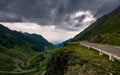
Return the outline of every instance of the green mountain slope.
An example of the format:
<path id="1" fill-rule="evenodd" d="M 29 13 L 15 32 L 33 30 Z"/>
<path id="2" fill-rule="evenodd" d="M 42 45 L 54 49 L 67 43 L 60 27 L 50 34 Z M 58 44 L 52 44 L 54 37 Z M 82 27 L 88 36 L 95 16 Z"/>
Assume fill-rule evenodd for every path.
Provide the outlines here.
<path id="1" fill-rule="evenodd" d="M 89 49 L 85 47 L 84 47 L 78 43 L 74 42 L 72 42 L 65 45 L 65 46 L 61 48 L 52 55 L 49 62 L 47 66 L 45 75 L 119 75 L 120 73 L 120 62 L 116 61 L 111 61 L 110 62 L 109 57 L 105 56 L 106 55 L 101 56 L 98 54 L 100 53 L 93 49 Z"/>
<path id="2" fill-rule="evenodd" d="M 30 71 L 30 73 L 27 73 L 28 75 L 34 75 L 37 71 L 42 68 L 40 64 L 45 60 L 46 60 L 47 57 L 52 50 L 52 49 L 56 48 L 54 46 L 41 36 L 36 34 L 31 34 L 25 33 L 14 31 L 11 30 L 1 25 L 0 26 L 0 75 L 9 75 L 11 74 L 5 72 L 21 72 L 32 70 L 33 71 Z M 35 69 L 35 73 L 31 72 L 34 71 Z M 1 72 L 2 70 L 3 72 L 3 73 Z M 25 72 L 25 75 L 27 74 Z M 24 74 L 20 74 L 23 75 L 24 75 Z M 12 73 L 11 75 L 13 75 Z"/>
<path id="3" fill-rule="evenodd" d="M 117 45 L 120 46 L 120 7 L 118 8 L 111 13 L 104 16 L 100 18 L 94 23 L 82 32 L 76 36 L 75 35 L 74 41 L 87 40 L 91 42 L 101 43 L 113 45 Z"/>
<path id="4" fill-rule="evenodd" d="M 0 26 L 0 33 L 1 31 L 0 36 L 0 44 L 8 48 L 13 48 L 17 45 L 21 45 L 20 46 L 22 45 L 31 44 L 31 48 L 37 51 L 40 51 L 45 49 L 45 46 L 54 46 L 45 39 L 41 36 L 36 34 L 31 34 L 18 32 L 16 31 L 12 31 L 5 27 L 1 25 Z"/>

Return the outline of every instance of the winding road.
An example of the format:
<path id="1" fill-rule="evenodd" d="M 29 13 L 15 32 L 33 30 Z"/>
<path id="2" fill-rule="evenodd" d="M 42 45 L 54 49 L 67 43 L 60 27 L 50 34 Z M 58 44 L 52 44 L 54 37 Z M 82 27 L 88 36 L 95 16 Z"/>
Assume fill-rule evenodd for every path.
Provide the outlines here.
<path id="1" fill-rule="evenodd" d="M 21 72 L 11 71 L 0 71 L 0 73 L 13 74 L 20 74 L 32 72 L 36 71 L 36 68 L 35 68 L 28 70 L 24 70 L 18 65 L 17 61 L 22 62 L 19 60 L 15 59 L 13 60 L 16 64 L 15 63 L 16 68 Z M 27 60 L 29 61 L 26 62 L 28 67 L 30 65 L 30 61 L 39 55 L 41 54 L 39 53 L 37 53 L 37 54 Z M 24 65 L 23 61 L 21 65 L 24 66 Z"/>
<path id="2" fill-rule="evenodd" d="M 112 60 L 114 58 L 118 60 L 120 60 L 120 47 L 116 46 L 104 45 L 102 44 L 90 43 L 86 41 L 80 41 L 80 44 L 89 48 L 92 48 L 100 52 L 100 55 L 104 54 L 108 55 L 110 60 Z"/>
<path id="3" fill-rule="evenodd" d="M 32 69 L 30 70 L 25 70 L 21 72 L 8 71 L 0 71 L 0 73 L 13 74 L 20 74 L 32 72 L 36 71 L 36 69 Z"/>
<path id="4" fill-rule="evenodd" d="M 37 53 L 37 54 L 27 60 L 29 61 L 26 62 L 28 67 L 30 65 L 30 61 L 42 53 Z"/>

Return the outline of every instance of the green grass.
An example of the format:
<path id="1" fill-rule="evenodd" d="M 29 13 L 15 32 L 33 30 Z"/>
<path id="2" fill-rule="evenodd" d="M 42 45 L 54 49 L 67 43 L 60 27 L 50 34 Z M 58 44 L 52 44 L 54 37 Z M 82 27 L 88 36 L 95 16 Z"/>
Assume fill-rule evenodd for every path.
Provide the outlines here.
<path id="1" fill-rule="evenodd" d="M 48 62 L 48 58 L 50 58 L 50 56 L 56 49 L 52 47 L 46 47 L 45 50 L 41 51 L 42 52 L 37 52 L 31 49 L 31 47 L 28 43 L 26 46 L 22 45 L 24 46 L 20 46 L 16 45 L 13 49 L 9 49 L 1 45 L 0 46 L 0 71 L 14 71 L 18 72 L 16 71 L 20 72 L 19 71 L 15 65 L 17 63 L 19 66 L 20 67 L 24 70 L 29 70 L 34 68 L 38 69 L 34 72 L 26 73 L 29 75 L 39 74 L 39 75 L 45 71 L 47 62 Z M 29 65 L 28 66 L 26 62 L 31 58 L 31 57 L 35 57 L 29 62 L 31 64 Z M 0 74 L 1 75 L 7 75 L 9 74 L 1 73 Z M 21 60 L 24 64 L 24 66 L 22 66 Z M 21 75 L 27 75 L 25 74 L 18 74 Z M 39 55 L 36 54 L 40 53 L 39 54 Z M 11 75 L 13 75 L 12 73 Z M 15 75 L 17 75 L 16 73 Z"/>
<path id="2" fill-rule="evenodd" d="M 16 68 L 15 64 L 17 63 L 21 68 L 21 64 L 23 64 L 19 61 L 21 61 L 26 65 L 27 60 L 33 56 L 37 54 L 38 53 L 34 51 L 29 48 L 29 46 L 25 47 L 27 46 L 17 46 L 13 49 L 8 49 L 2 46 L 0 48 L 1 48 L 0 51 L 0 70 L 3 71 L 14 71 Z M 31 67 L 29 66 L 25 67 L 22 67 L 22 69 L 27 69 Z M 35 59 L 31 61 L 34 62 L 38 59 L 40 59 L 40 57 L 39 58 L 35 58 Z M 37 63 L 39 63 L 38 61 Z"/>
<path id="3" fill-rule="evenodd" d="M 74 75 L 72 74 L 79 75 L 110 75 L 108 74 L 119 75 L 120 73 L 120 62 L 118 61 L 110 61 L 108 57 L 108 56 L 105 55 L 101 56 L 100 56 L 98 51 L 97 53 L 97 51 L 93 49 L 89 49 L 83 46 L 82 46 L 78 43 L 70 43 L 68 44 L 54 53 L 52 56 L 48 65 L 46 75 L 63 75 L 61 74 L 70 75 Z M 59 65 L 60 64 L 62 65 Z"/>

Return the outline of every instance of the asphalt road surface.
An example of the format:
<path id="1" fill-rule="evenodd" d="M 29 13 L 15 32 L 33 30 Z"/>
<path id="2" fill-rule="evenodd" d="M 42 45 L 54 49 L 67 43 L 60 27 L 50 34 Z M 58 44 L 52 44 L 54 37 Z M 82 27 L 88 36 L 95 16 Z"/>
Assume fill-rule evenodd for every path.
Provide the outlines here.
<path id="1" fill-rule="evenodd" d="M 85 46 L 88 47 L 95 49 L 99 51 L 101 50 L 101 51 L 114 55 L 112 56 L 118 59 L 120 59 L 120 47 L 116 46 L 105 45 L 101 44 L 91 43 L 85 41 L 81 41 L 80 44 Z"/>

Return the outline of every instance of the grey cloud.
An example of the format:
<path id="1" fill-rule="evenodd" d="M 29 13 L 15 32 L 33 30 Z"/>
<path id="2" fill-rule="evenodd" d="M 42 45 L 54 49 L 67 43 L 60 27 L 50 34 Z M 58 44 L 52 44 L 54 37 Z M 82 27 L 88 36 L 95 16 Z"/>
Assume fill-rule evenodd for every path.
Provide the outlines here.
<path id="1" fill-rule="evenodd" d="M 86 15 L 82 14 L 84 15 L 74 18 L 76 19 L 71 19 L 70 16 L 75 13 L 79 11 L 90 11 L 94 17 L 95 18 L 97 18 L 105 14 L 110 12 L 116 8 L 120 5 L 120 0 L 0 0 L 0 21 L 3 22 L 33 22 L 37 23 L 41 25 L 55 25 L 57 29 L 58 28 L 69 30 L 77 30 L 81 27 L 85 25 L 85 24 L 82 23 L 83 21 L 86 17 Z M 78 20 L 80 22 L 76 23 L 74 22 Z M 87 22 L 86 24 L 88 24 Z"/>

